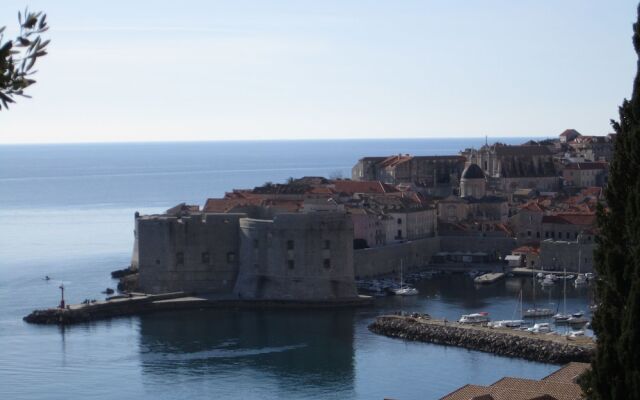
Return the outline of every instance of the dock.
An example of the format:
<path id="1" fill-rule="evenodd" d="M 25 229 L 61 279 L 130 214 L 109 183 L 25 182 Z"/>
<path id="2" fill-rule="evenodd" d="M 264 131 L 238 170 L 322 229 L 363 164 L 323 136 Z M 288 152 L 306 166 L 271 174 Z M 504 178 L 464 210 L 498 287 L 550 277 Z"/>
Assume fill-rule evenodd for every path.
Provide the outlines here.
<path id="1" fill-rule="evenodd" d="M 550 363 L 562 364 L 575 361 L 580 362 L 589 362 L 595 351 L 595 343 L 593 338 L 584 336 L 574 338 L 553 334 L 538 334 L 506 328 L 492 328 L 485 326 L 460 324 L 456 322 L 449 322 L 419 315 L 410 316 L 392 315 L 384 315 L 377 318 L 369 327 L 372 332 L 390 337 L 401 338 L 407 340 L 453 346 L 490 353 L 502 356 L 521 358 L 529 360 Z"/>
<path id="2" fill-rule="evenodd" d="M 557 276 L 574 275 L 578 272 L 567 271 L 565 272 L 561 270 L 544 270 L 516 267 L 511 270 L 511 273 L 516 276 L 520 276 L 529 277 L 534 276 L 540 273 L 545 274 L 543 275 L 552 274 Z"/>
<path id="3" fill-rule="evenodd" d="M 474 278 L 474 283 L 481 284 L 488 284 L 496 282 L 499 280 L 504 278 L 505 274 L 501 272 L 497 272 L 499 273 L 489 273 L 478 276 Z"/>
<path id="4" fill-rule="evenodd" d="M 361 296 L 345 299 L 318 301 L 266 300 L 258 300 L 240 299 L 231 295 L 197 295 L 180 292 L 151 295 L 139 293 L 122 296 L 114 296 L 103 301 L 69 305 L 65 308 L 51 308 L 36 310 L 23 318 L 27 323 L 68 325 L 77 323 L 166 311 L 215 308 L 220 309 L 254 309 L 277 308 L 303 309 L 316 308 L 334 308 L 367 306 L 372 304 L 373 299 L 368 296 Z"/>

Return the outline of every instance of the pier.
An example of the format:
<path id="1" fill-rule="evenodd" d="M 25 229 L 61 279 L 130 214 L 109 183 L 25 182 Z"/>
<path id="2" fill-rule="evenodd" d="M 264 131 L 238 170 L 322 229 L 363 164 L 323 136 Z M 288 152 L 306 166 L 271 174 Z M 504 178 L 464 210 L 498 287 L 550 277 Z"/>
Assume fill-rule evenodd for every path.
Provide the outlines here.
<path id="1" fill-rule="evenodd" d="M 27 323 L 68 325 L 78 323 L 164 311 L 213 308 L 224 309 L 296 308 L 332 308 L 366 306 L 372 304 L 372 298 L 368 296 L 360 296 L 349 299 L 318 301 L 264 300 L 252 300 L 240 299 L 231 295 L 223 296 L 204 296 L 193 295 L 181 292 L 154 295 L 149 295 L 138 293 L 127 296 L 114 296 L 104 301 L 71 305 L 64 308 L 52 308 L 36 310 L 23 318 Z"/>
<path id="2" fill-rule="evenodd" d="M 464 325 L 443 320 L 432 319 L 427 316 L 409 316 L 385 315 L 377 318 L 369 327 L 372 332 L 390 337 L 400 338 L 408 340 L 453 346 L 496 354 L 501 356 L 514 357 L 535 361 L 550 363 L 562 364 L 575 361 L 580 362 L 589 362 L 595 350 L 595 343 L 592 337 L 584 337 L 568 338 L 560 335 L 538 334 L 506 328 L 490 328 L 485 326 L 471 325 Z"/>

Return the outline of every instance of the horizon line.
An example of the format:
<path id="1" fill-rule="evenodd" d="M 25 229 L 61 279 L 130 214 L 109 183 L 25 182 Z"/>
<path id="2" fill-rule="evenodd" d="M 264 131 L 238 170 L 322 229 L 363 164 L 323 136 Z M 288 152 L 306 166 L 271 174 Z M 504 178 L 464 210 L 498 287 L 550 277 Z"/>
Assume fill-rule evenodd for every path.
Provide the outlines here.
<path id="1" fill-rule="evenodd" d="M 483 136 L 459 136 L 449 137 L 445 136 L 423 137 L 390 137 L 368 138 L 357 137 L 335 138 L 285 138 L 263 139 L 196 139 L 174 140 L 143 140 L 89 141 L 50 142 L 46 141 L 42 142 L 0 142 L 0 146 L 7 146 L 48 145 L 74 145 L 97 144 L 135 144 L 192 143 L 243 142 L 302 142 L 325 141 L 371 141 L 375 140 L 384 141 L 428 140 L 440 140 L 444 139 L 451 140 L 478 139 L 537 139 L 541 140 L 558 138 L 556 136 L 544 136 L 540 135 L 526 136 L 517 136 L 503 135 L 491 136 L 485 135 Z M 605 135 L 588 135 L 591 136 L 607 136 Z"/>

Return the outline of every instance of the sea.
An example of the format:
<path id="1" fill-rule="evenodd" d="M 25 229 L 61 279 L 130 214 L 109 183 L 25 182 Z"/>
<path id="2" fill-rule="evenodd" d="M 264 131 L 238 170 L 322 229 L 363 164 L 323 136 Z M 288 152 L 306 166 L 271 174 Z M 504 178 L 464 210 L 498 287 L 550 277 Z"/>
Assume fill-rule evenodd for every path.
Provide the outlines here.
<path id="1" fill-rule="evenodd" d="M 410 298 L 380 298 L 371 307 L 335 310 L 197 310 L 118 318 L 64 327 L 31 325 L 21 319 L 34 309 L 55 306 L 60 300 L 60 283 L 64 284 L 66 301 L 76 303 L 88 299 L 102 299 L 106 288 L 116 288 L 109 272 L 129 265 L 133 243 L 134 213 L 157 213 L 182 202 L 202 205 L 207 198 L 220 196 L 235 188 L 250 188 L 268 182 L 283 182 L 290 177 L 315 176 L 350 177 L 351 168 L 360 157 L 399 154 L 433 155 L 456 154 L 464 148 L 481 146 L 486 139 L 439 139 L 280 141 L 260 141 L 30 145 L 0 145 L 0 399 L 271 399 L 436 399 L 466 384 L 487 385 L 505 376 L 539 379 L 554 371 L 558 366 L 444 346 L 411 342 L 374 335 L 366 328 L 377 315 L 396 311 L 423 312 L 453 320 L 465 313 L 488 311 L 493 319 L 513 319 L 521 290 L 527 307 L 532 293 L 533 279 L 511 278 L 479 288 L 465 275 L 443 275 L 415 284 L 421 294 Z M 569 288 L 566 295 L 569 311 L 588 309 L 589 290 Z M 559 307 L 563 290 L 557 286 L 543 292 L 537 288 L 539 301 Z M 509 138 L 500 141 L 517 145 L 529 138 Z"/>

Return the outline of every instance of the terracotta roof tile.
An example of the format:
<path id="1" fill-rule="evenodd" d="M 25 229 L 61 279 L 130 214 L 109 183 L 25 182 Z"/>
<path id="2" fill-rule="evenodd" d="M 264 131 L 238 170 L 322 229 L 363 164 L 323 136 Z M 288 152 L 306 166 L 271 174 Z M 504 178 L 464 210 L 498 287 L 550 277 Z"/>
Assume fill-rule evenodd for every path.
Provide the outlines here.
<path id="1" fill-rule="evenodd" d="M 361 181 L 341 180 L 337 180 L 332 182 L 333 183 L 335 192 L 348 194 L 363 193 L 374 193 L 381 194 L 394 192 L 398 191 L 393 186 L 385 184 L 379 181 Z"/>
<path id="2" fill-rule="evenodd" d="M 560 369 L 552 373 L 546 377 L 541 380 L 546 381 L 554 381 L 568 383 L 576 383 L 576 379 L 590 368 L 590 364 L 587 363 L 571 362 Z"/>

